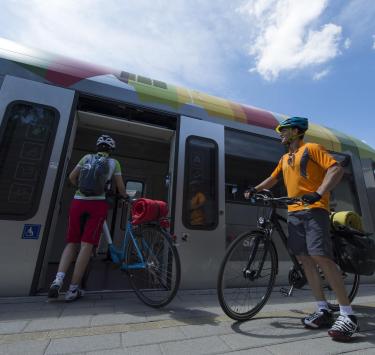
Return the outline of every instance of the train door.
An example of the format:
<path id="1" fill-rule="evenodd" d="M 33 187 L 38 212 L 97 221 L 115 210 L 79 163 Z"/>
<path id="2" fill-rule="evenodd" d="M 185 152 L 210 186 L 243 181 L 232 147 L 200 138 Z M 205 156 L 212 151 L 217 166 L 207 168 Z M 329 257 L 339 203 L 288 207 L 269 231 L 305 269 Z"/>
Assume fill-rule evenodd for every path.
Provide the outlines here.
<path id="1" fill-rule="evenodd" d="M 15 295 L 26 295 L 30 293 L 37 268 L 38 256 L 43 248 L 44 241 L 48 233 L 52 214 L 51 207 L 58 196 L 55 181 L 64 169 L 63 163 L 64 145 L 67 141 L 67 135 L 75 93 L 71 90 L 64 89 L 41 83 L 9 76 L 6 76 L 0 90 L 0 228 L 2 232 L 0 240 L 0 258 L 3 272 L 0 273 L 0 296 Z"/>
<path id="2" fill-rule="evenodd" d="M 68 155 L 66 172 L 61 181 L 62 194 L 60 199 L 56 204 L 56 211 L 58 211 L 55 228 L 50 232 L 38 285 L 38 293 L 46 292 L 56 273 L 59 261 L 65 245 L 65 237 L 70 203 L 77 189 L 69 183 L 67 176 L 83 155 L 91 153 L 95 150 L 96 140 L 100 134 L 109 134 L 116 142 L 116 148 L 112 155 L 121 164 L 123 178 L 128 194 L 132 197 L 143 197 L 161 200 L 168 200 L 169 193 L 166 181 L 173 169 L 174 164 L 170 165 L 170 147 L 174 139 L 175 131 L 161 126 L 151 125 L 136 121 L 131 121 L 108 115 L 104 115 L 89 111 L 77 111 L 76 112 L 76 130 L 70 137 L 76 136 L 71 145 L 71 151 Z M 102 238 L 96 251 L 96 255 L 90 262 L 89 271 L 84 279 L 84 287 L 86 291 L 107 291 L 124 290 L 129 288 L 127 279 L 123 273 L 118 270 L 114 270 L 113 266 L 107 256 L 108 246 L 104 238 Z M 107 222 L 115 245 L 121 247 L 124 233 L 122 220 L 125 214 L 125 210 L 122 205 L 114 203 L 108 213 Z M 68 287 L 73 268 L 72 266 L 68 271 L 63 291 Z"/>
<path id="3" fill-rule="evenodd" d="M 187 117 L 181 117 L 178 141 L 178 164 L 175 201 L 175 233 L 178 237 L 182 268 L 182 276 L 181 280 L 183 288 L 206 288 L 215 287 L 218 269 L 225 250 L 225 224 L 224 149 L 224 126 Z"/>

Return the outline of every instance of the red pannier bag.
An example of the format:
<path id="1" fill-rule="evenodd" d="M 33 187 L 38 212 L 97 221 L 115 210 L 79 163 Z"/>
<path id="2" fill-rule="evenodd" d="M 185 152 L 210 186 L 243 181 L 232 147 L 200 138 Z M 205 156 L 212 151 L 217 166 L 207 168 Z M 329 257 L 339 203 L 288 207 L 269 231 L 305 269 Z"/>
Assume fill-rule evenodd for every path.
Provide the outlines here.
<path id="1" fill-rule="evenodd" d="M 132 224 L 137 225 L 149 222 L 155 222 L 159 221 L 163 224 L 162 227 L 166 227 L 165 218 L 168 214 L 168 204 L 164 201 L 147 199 L 145 198 L 141 198 L 133 203 L 132 208 Z"/>

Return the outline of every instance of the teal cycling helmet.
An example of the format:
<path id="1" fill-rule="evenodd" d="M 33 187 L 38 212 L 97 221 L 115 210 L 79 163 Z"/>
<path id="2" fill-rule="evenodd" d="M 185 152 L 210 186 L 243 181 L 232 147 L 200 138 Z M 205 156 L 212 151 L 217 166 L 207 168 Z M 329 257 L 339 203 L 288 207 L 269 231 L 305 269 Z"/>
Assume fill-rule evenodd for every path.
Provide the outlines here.
<path id="1" fill-rule="evenodd" d="M 276 130 L 279 134 L 282 128 L 298 128 L 302 131 L 305 132 L 308 128 L 308 119 L 303 117 L 290 117 L 281 122 L 276 128 Z"/>

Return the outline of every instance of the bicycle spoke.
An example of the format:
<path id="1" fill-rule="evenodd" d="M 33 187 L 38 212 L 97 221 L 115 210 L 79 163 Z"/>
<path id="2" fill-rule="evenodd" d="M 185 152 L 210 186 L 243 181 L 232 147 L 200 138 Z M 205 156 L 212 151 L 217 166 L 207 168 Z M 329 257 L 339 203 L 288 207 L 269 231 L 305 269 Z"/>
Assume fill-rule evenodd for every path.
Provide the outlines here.
<path id="1" fill-rule="evenodd" d="M 259 234 L 245 233 L 232 243 L 227 252 L 219 273 L 218 294 L 221 306 L 227 315 L 234 319 L 239 320 L 249 319 L 257 313 L 267 300 L 272 289 L 275 276 L 276 261 L 273 247 L 267 249 L 265 245 L 264 240 Z M 253 242 L 260 237 L 259 244 Z M 253 261 L 248 266 L 249 260 Z M 249 266 L 249 270 L 245 269 Z"/>
<path id="2" fill-rule="evenodd" d="M 144 267 L 129 270 L 130 282 L 135 291 L 140 299 L 147 304 L 154 307 L 160 307 L 170 302 L 176 294 L 180 278 L 180 264 L 178 254 L 169 237 L 157 228 L 148 227 L 143 229 L 136 239 L 140 251 L 143 259 Z M 128 254 L 127 263 L 142 263 L 133 243 L 128 244 Z"/>

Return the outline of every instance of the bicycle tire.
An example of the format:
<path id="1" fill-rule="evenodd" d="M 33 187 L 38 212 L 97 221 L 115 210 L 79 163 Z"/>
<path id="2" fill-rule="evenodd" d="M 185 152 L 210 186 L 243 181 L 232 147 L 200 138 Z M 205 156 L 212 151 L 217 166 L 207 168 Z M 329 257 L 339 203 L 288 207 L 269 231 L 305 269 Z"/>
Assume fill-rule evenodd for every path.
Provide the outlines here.
<path id="1" fill-rule="evenodd" d="M 245 270 L 250 256 L 253 251 L 255 240 L 259 240 L 258 250 L 255 252 L 253 261 L 251 266 L 255 266 L 251 272 L 255 272 L 260 265 L 260 260 L 256 257 L 262 258 L 264 247 L 265 236 L 263 232 L 259 231 L 250 231 L 239 235 L 230 245 L 220 266 L 217 285 L 218 298 L 221 306 L 226 315 L 235 320 L 240 321 L 248 320 L 255 316 L 262 308 L 269 298 L 273 288 L 277 271 L 277 254 L 273 243 L 269 240 L 268 249 L 265 255 L 265 263 L 263 264 L 262 273 L 267 279 L 260 279 L 252 280 L 244 275 Z M 255 297 L 254 304 L 250 304 L 252 292 L 255 292 Z M 235 277 L 230 277 L 230 269 L 234 269 Z M 242 300 L 250 305 L 237 304 Z"/>
<path id="2" fill-rule="evenodd" d="M 179 287 L 181 275 L 181 270 L 180 259 L 176 248 L 169 233 L 158 227 L 153 226 L 147 227 L 142 226 L 136 236 L 138 246 L 146 264 L 146 268 L 128 269 L 129 282 L 139 299 L 147 305 L 155 308 L 159 308 L 168 304 L 175 296 Z M 140 261 L 133 242 L 129 240 L 126 250 L 125 264 L 129 266 Z"/>

